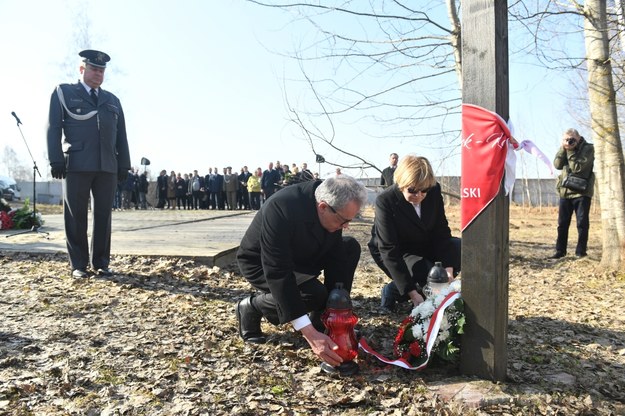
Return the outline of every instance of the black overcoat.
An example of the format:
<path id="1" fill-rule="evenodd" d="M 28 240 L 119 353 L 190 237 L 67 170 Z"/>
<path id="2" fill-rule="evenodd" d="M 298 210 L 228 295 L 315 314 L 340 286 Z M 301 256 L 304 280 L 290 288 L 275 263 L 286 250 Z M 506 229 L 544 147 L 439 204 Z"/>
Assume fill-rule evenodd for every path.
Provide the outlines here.
<path id="1" fill-rule="evenodd" d="M 396 184 L 386 189 L 377 196 L 375 206 L 375 216 L 370 245 L 376 247 L 379 252 L 380 259 L 387 268 L 401 293 L 406 293 L 416 288 L 404 258 L 404 254 L 412 254 L 426 258 L 432 262 L 441 261 L 444 267 L 452 266 L 457 255 L 452 239 L 451 233 L 445 213 L 440 184 L 431 189 L 421 204 L 421 217 L 418 216 L 413 205 L 406 200 Z"/>
<path id="2" fill-rule="evenodd" d="M 302 316 L 308 312 L 299 292 L 294 272 L 317 276 L 323 271 L 327 279 L 353 273 L 344 260 L 344 247 L 341 230 L 331 233 L 323 228 L 319 219 L 314 192 L 321 181 L 309 181 L 281 189 L 265 202 L 256 215 L 241 242 L 237 255 L 238 264 L 243 275 L 255 288 L 272 294 L 276 302 L 280 323 L 286 323 Z"/>

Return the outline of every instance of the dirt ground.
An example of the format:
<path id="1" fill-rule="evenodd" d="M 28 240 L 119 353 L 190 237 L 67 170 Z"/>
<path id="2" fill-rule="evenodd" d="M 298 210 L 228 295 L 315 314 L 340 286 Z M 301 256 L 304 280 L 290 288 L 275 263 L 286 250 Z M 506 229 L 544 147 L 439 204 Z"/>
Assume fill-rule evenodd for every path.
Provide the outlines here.
<path id="1" fill-rule="evenodd" d="M 218 269 L 170 258 L 114 257 L 112 266 L 119 274 L 107 279 L 74 280 L 69 276 L 66 256 L 0 255 L 0 414 L 15 415 L 412 415 L 424 414 L 465 415 L 625 415 L 625 355 L 624 274 L 597 270 L 601 252 L 599 213 L 593 209 L 589 257 L 580 260 L 572 256 L 559 260 L 546 259 L 553 253 L 557 212 L 554 208 L 535 210 L 512 207 L 510 215 L 510 276 L 507 380 L 496 386 L 511 399 L 475 408 L 441 398 L 429 388 L 437 383 L 470 381 L 453 366 L 434 365 L 419 373 L 387 366 L 369 357 L 359 356 L 360 375 L 341 379 L 324 374 L 304 340 L 289 328 L 275 328 L 263 322 L 263 330 L 269 334 L 268 345 L 246 346 L 238 336 L 233 306 L 251 290 L 235 268 Z M 384 316 L 379 310 L 379 292 L 385 278 L 364 249 L 352 295 L 361 333 L 384 354 L 392 357 L 392 341 L 400 321 L 411 310 L 407 303 L 399 313 Z M 347 232 L 365 243 L 372 221 L 371 212 L 366 212 Z M 450 206 L 448 212 L 454 235 L 458 235 L 458 207 Z M 573 225 L 569 243 L 573 245 L 577 235 Z"/>

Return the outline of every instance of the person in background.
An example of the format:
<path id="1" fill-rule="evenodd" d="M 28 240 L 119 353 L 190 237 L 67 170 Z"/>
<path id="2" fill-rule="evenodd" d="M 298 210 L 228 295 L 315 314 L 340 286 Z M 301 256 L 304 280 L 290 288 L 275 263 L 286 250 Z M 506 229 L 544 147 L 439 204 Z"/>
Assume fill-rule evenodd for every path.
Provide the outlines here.
<path id="1" fill-rule="evenodd" d="M 187 210 L 186 201 L 186 181 L 179 172 L 176 177 L 175 189 L 176 201 L 176 205 L 179 211 L 182 206 L 182 209 Z"/>
<path id="2" fill-rule="evenodd" d="M 135 167 L 136 168 L 132 168 L 129 172 L 129 175 L 133 174 L 134 189 L 133 187 L 132 198 L 135 210 L 139 210 L 139 179 L 140 181 L 139 169 Z"/>
<path id="3" fill-rule="evenodd" d="M 138 187 L 139 201 L 139 206 L 141 210 L 147 210 L 147 195 L 149 187 L 149 183 L 147 179 L 147 175 L 145 171 L 139 175 Z"/>
<path id="4" fill-rule="evenodd" d="M 247 166 L 243 166 L 243 168 L 241 168 L 241 172 L 238 177 L 239 183 L 240 184 L 238 196 L 238 203 L 239 209 L 246 210 L 250 210 L 250 201 L 249 192 L 247 187 L 247 183 L 249 179 L 252 175 L 249 171 Z"/>
<path id="5" fill-rule="evenodd" d="M 302 163 L 302 167 L 300 171 L 300 181 L 305 181 L 314 180 L 315 178 L 314 174 L 308 169 L 307 164 L 308 163 Z"/>
<path id="6" fill-rule="evenodd" d="M 131 206 L 133 193 L 135 189 L 135 177 L 131 167 L 128 173 L 125 182 L 124 180 L 122 200 L 123 209 L 126 210 L 130 209 Z"/>
<path id="7" fill-rule="evenodd" d="M 56 87 L 51 96 L 47 130 L 47 149 L 52 177 L 63 180 L 63 207 L 66 240 L 70 266 L 73 278 L 85 278 L 89 276 L 87 270 L 89 264 L 99 276 L 113 276 L 113 271 L 109 268 L 110 260 L 112 209 L 117 183 L 125 180 L 131 166 L 124 114 L 120 101 L 114 94 L 101 88 L 110 55 L 96 50 L 84 50 L 79 53 L 81 60 L 79 65 L 80 79 L 76 84 L 62 84 Z M 90 198 L 93 221 L 90 254 L 88 239 L 88 208 Z"/>
<path id="8" fill-rule="evenodd" d="M 210 209 L 213 208 L 214 210 L 213 203 L 214 199 L 213 197 L 213 193 L 211 190 L 211 186 L 210 184 L 213 177 L 213 168 L 208 168 L 208 172 L 204 177 L 204 190 L 206 194 L 206 209 Z"/>
<path id="9" fill-rule="evenodd" d="M 232 172 L 232 167 L 228 166 L 225 171 L 224 176 L 224 190 L 226 194 L 226 198 L 229 210 L 236 210 L 237 206 L 237 192 L 240 186 L 237 172 Z"/>
<path id="10" fill-rule="evenodd" d="M 260 183 L 262 174 L 262 170 L 259 166 L 255 171 L 254 175 L 250 176 L 247 181 L 247 188 L 249 195 L 250 201 L 250 205 L 252 210 L 256 210 L 260 209 L 261 184 Z"/>
<path id="11" fill-rule="evenodd" d="M 309 181 L 284 188 L 268 199 L 255 216 L 241 242 L 237 255 L 237 261 L 242 274 L 259 293 L 246 298 L 237 303 L 236 312 L 240 335 L 247 343 L 263 343 L 267 340 L 261 330 L 261 321 L 263 317 L 275 325 L 290 323 L 296 331 L 300 331 L 316 355 L 322 360 L 333 366 L 338 365 L 342 360 L 335 351 L 337 345 L 326 335 L 320 317 L 326 305 L 328 294 L 340 282 L 349 293 L 361 250 L 359 243 L 352 237 L 344 237 L 341 232 L 357 214 L 366 201 L 367 193 L 363 185 L 347 175 L 322 181 Z M 323 270 L 323 283 L 318 279 Z"/>
<path id="12" fill-rule="evenodd" d="M 397 168 L 398 158 L 398 153 L 391 153 L 389 157 L 389 166 L 382 171 L 381 179 L 380 182 L 381 186 L 386 187 L 394 184 L 394 178 L 393 180 L 395 169 Z"/>
<path id="13" fill-rule="evenodd" d="M 191 182 L 192 196 L 193 200 L 192 205 L 192 209 L 196 210 L 200 209 L 201 189 L 204 185 L 202 179 L 199 175 L 197 170 L 194 170 L 192 176 L 190 180 Z"/>
<path id="14" fill-rule="evenodd" d="M 192 174 L 190 173 L 186 173 L 182 176 L 185 182 L 185 194 L 186 204 L 185 202 L 186 209 L 191 210 L 193 205 L 192 184 L 191 177 L 192 179 Z"/>
<path id="15" fill-rule="evenodd" d="M 430 164 L 426 158 L 408 154 L 400 162 L 394 174 L 394 183 L 377 196 L 375 206 L 375 217 L 368 246 L 371 254 L 376 263 L 392 281 L 382 287 L 381 302 L 381 309 L 387 313 L 395 311 L 398 302 L 410 299 L 415 307 L 424 300 L 422 289 L 426 284 L 429 271 L 437 261 L 446 268 L 450 281 L 460 272 L 461 258 L 461 240 L 452 236 L 446 216 L 440 186 L 437 182 Z"/>
<path id="16" fill-rule="evenodd" d="M 215 209 L 224 210 L 224 203 L 222 195 L 222 191 L 224 184 L 224 179 L 223 175 L 219 174 L 218 168 L 216 166 L 213 170 L 214 175 L 211 177 L 211 181 L 209 185 L 211 198 L 211 206 Z"/>
<path id="17" fill-rule="evenodd" d="M 274 167 L 273 162 L 269 162 L 268 169 L 263 172 L 261 179 L 261 187 L 264 198 L 265 201 L 269 199 L 277 190 L 282 179 L 280 174 Z"/>
<path id="18" fill-rule="evenodd" d="M 292 184 L 292 173 L 289 168 L 288 164 L 284 164 L 286 165 L 282 165 L 283 175 L 282 186 L 286 186 Z"/>
<path id="19" fill-rule="evenodd" d="M 176 172 L 172 170 L 168 179 L 167 186 L 167 199 L 168 209 L 176 209 L 176 183 L 177 177 Z"/>
<path id="20" fill-rule="evenodd" d="M 557 236 L 555 252 L 550 258 L 557 259 L 564 257 L 567 252 L 568 233 L 572 216 L 575 212 L 578 236 L 575 254 L 578 258 L 586 257 L 587 253 L 587 245 L 590 225 L 589 218 L 592 197 L 594 192 L 595 176 L 593 172 L 594 162 L 594 146 L 585 140 L 576 129 L 570 128 L 563 133 L 561 145 L 554 159 L 554 167 L 562 171 L 558 178 L 556 186 L 560 197 L 559 202 Z M 567 176 L 572 174 L 587 180 L 586 190 L 580 191 L 569 189 L 564 186 L 564 182 Z"/>
<path id="21" fill-rule="evenodd" d="M 227 167 L 224 167 L 222 172 L 223 172 L 222 176 L 223 180 L 221 193 L 222 197 L 223 207 L 220 207 L 220 209 L 231 209 L 228 207 L 228 203 L 226 189 L 226 185 L 225 181 L 228 174 L 227 169 Z"/>
<path id="22" fill-rule="evenodd" d="M 167 198 L 167 186 L 168 178 L 165 170 L 163 169 L 160 173 L 157 179 L 157 200 L 158 198 L 157 207 L 159 209 L 164 209 Z"/>

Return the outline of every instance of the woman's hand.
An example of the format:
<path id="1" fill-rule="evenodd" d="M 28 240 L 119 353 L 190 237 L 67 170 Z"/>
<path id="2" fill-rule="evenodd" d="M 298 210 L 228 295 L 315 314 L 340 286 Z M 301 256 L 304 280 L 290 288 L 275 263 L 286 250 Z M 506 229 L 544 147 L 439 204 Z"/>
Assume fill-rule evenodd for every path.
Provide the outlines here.
<path id="1" fill-rule="evenodd" d="M 446 269 L 448 277 L 448 282 L 450 282 L 450 283 L 454 280 L 453 269 L 452 267 L 447 267 L 444 269 Z"/>
<path id="2" fill-rule="evenodd" d="M 408 292 L 408 294 L 415 307 L 424 302 L 424 298 L 415 290 L 411 290 L 413 291 Z"/>

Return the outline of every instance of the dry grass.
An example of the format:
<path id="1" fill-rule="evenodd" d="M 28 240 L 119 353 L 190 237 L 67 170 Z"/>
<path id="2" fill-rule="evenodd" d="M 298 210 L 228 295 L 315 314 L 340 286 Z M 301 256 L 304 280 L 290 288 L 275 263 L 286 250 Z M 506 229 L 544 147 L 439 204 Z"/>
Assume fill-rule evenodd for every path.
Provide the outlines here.
<path id="1" fill-rule="evenodd" d="M 622 274 L 600 272 L 597 267 L 600 256 L 600 225 L 596 214 L 592 218 L 589 258 L 579 259 L 546 260 L 553 250 L 557 212 L 553 209 L 533 210 L 510 208 L 510 276 L 507 380 L 497 386 L 511 399 L 475 409 L 441 399 L 429 389 L 434 383 L 469 382 L 454 368 L 434 365 L 420 374 L 386 366 L 371 358 L 359 357 L 361 372 L 356 378 L 336 379 L 320 373 L 318 362 L 300 336 L 288 329 L 262 324 L 270 343 L 252 348 L 238 338 L 233 306 L 251 290 L 236 269 L 210 269 L 192 262 L 173 259 L 115 257 L 112 266 L 120 273 L 112 279 L 73 280 L 66 276 L 66 256 L 31 256 L 26 253 L 0 259 L 2 270 L 0 308 L 0 413 L 12 415 L 122 414 L 133 415 L 252 415 L 269 414 L 294 415 L 481 414 L 534 415 L 608 415 L 625 414 L 625 319 L 622 311 L 625 282 Z M 383 353 L 391 356 L 391 343 L 403 314 L 388 316 L 378 312 L 379 290 L 385 279 L 364 250 L 352 295 L 361 331 Z M 354 222 L 349 231 L 363 243 L 368 239 L 372 218 L 366 211 L 361 220 Z M 448 208 L 452 228 L 459 228 L 456 207 Z M 570 239 L 577 238 L 573 228 Z"/>

